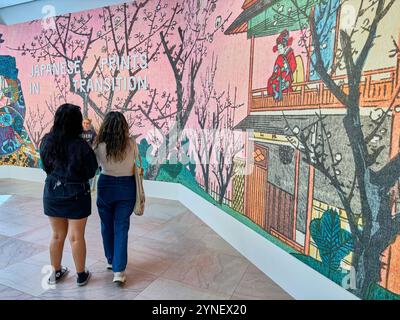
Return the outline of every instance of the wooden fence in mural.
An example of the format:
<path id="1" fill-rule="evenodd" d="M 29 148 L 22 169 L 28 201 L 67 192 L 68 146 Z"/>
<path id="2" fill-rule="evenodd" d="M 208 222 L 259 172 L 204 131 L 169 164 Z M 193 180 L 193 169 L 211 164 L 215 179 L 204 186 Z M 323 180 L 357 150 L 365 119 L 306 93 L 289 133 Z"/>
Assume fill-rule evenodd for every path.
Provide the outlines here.
<path id="1" fill-rule="evenodd" d="M 210 182 L 209 186 L 209 190 L 208 194 L 216 201 L 219 201 L 220 192 L 220 188 L 217 182 Z M 223 204 L 229 207 L 233 206 L 232 205 L 232 203 L 231 190 L 227 190 L 223 200 Z M 196 176 L 196 180 L 203 190 L 205 190 L 204 181 L 204 179 L 200 176 Z"/>
<path id="2" fill-rule="evenodd" d="M 267 183 L 267 195 L 266 208 L 267 212 L 266 227 L 267 231 L 273 230 L 278 233 L 290 240 L 294 239 L 293 231 L 294 217 L 293 219 L 294 203 L 294 196 L 287 192 L 270 183 Z"/>
<path id="3" fill-rule="evenodd" d="M 239 213 L 244 214 L 245 210 L 244 206 L 245 190 L 245 176 L 244 171 L 246 163 L 244 159 L 235 158 L 234 163 L 234 170 L 235 174 L 232 180 L 232 208 Z"/>
<path id="4" fill-rule="evenodd" d="M 333 94 L 320 79 L 319 81 L 311 81 L 295 83 L 293 86 L 294 91 L 283 95 L 282 101 L 276 101 L 273 97 L 268 95 L 266 88 L 258 89 L 252 91 L 252 96 L 251 111 L 258 111 L 287 108 L 296 109 L 319 108 L 339 108 L 343 106 Z M 392 99 L 392 96 L 399 80 L 396 68 L 393 67 L 363 72 L 363 80 L 360 86 L 360 105 L 364 107 L 387 107 L 387 102 Z M 343 75 L 333 77 L 336 83 L 340 85 L 344 92 L 348 92 L 348 86 L 345 82 L 348 76 Z"/>

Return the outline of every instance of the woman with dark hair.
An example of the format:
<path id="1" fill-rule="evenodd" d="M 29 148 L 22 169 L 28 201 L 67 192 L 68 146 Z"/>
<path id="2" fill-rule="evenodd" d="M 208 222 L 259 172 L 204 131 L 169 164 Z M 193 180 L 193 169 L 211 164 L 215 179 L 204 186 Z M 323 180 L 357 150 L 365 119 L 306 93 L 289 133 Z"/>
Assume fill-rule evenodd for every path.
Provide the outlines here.
<path id="1" fill-rule="evenodd" d="M 119 112 L 111 112 L 107 114 L 96 138 L 94 149 L 99 163 L 102 169 L 98 182 L 97 190 L 97 204 L 99 213 L 101 220 L 101 229 L 105 254 L 108 264 L 106 269 L 113 270 L 114 274 L 113 282 L 123 284 L 126 280 L 126 275 L 128 235 L 130 224 L 130 217 L 134 209 L 136 198 L 136 183 L 134 173 L 135 163 L 136 159 L 139 155 L 137 145 L 134 138 L 129 138 L 129 126 L 123 114 Z"/>
<path id="2" fill-rule="evenodd" d="M 80 136 L 83 130 L 82 125 L 82 115 L 79 107 L 71 104 L 64 104 L 57 109 L 54 120 L 54 124 L 49 133 L 44 136 L 40 148 L 40 154 L 43 168 L 47 175 L 43 198 L 44 212 L 49 218 L 53 233 L 50 244 L 50 258 L 54 271 L 49 279 L 49 284 L 54 284 L 61 280 L 68 271 L 67 267 L 62 267 L 61 263 L 65 239 L 68 233 L 77 274 L 77 285 L 82 286 L 87 284 L 91 273 L 85 268 L 86 258 L 86 246 L 84 236 L 87 218 L 91 213 L 91 194 L 88 180 L 94 176 L 98 166 L 94 152 L 88 144 Z"/>

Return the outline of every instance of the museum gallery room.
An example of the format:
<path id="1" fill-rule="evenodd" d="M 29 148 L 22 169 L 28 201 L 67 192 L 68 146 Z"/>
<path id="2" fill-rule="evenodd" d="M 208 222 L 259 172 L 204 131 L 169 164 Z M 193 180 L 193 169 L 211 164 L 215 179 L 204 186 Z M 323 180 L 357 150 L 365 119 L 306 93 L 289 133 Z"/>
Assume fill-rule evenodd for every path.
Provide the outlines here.
<path id="1" fill-rule="evenodd" d="M 0 0 L 0 300 L 400 300 L 400 89 L 400 0 L 320 0 L 71 0 Z M 160 306 L 152 314 L 166 314 L 173 312 Z"/>

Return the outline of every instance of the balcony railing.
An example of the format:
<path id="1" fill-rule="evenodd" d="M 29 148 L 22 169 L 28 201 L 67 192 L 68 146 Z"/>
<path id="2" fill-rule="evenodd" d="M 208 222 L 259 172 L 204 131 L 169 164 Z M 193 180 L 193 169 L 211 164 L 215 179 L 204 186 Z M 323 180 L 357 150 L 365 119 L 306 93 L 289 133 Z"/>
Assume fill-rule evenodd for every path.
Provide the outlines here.
<path id="1" fill-rule="evenodd" d="M 343 107 L 343 105 L 326 86 L 321 79 L 317 81 L 300 82 L 293 84 L 293 92 L 284 94 L 282 100 L 276 101 L 273 97 L 268 95 L 267 88 L 257 89 L 252 91 L 252 103 L 250 107 L 250 111 L 257 111 L 293 109 L 335 108 Z M 363 107 L 385 107 L 391 99 L 398 81 L 398 75 L 395 67 L 364 72 L 360 86 L 360 105 Z M 344 92 L 348 92 L 348 85 L 346 84 L 347 76 L 333 76 L 333 80 L 341 87 Z"/>

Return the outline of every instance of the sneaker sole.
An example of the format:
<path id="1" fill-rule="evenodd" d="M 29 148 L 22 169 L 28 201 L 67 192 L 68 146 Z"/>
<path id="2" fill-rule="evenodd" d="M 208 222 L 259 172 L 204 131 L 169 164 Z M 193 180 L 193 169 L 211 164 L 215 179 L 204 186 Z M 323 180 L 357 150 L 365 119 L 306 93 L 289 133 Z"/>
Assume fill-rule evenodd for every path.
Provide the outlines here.
<path id="1" fill-rule="evenodd" d="M 77 283 L 78 286 L 81 287 L 86 285 L 89 281 L 91 277 L 91 273 L 90 272 L 85 282 L 81 283 Z"/>
<path id="2" fill-rule="evenodd" d="M 113 281 L 113 282 L 117 287 L 121 287 L 125 285 L 126 282 L 117 281 Z"/>
<path id="3" fill-rule="evenodd" d="M 113 284 L 114 283 L 118 285 L 122 285 L 126 283 L 126 278 L 125 278 L 121 280 L 113 280 Z"/>
<path id="4" fill-rule="evenodd" d="M 64 272 L 63 276 L 56 281 L 51 281 L 49 279 L 47 283 L 50 285 L 54 285 L 62 281 L 69 272 L 69 269 L 68 269 Z"/>

